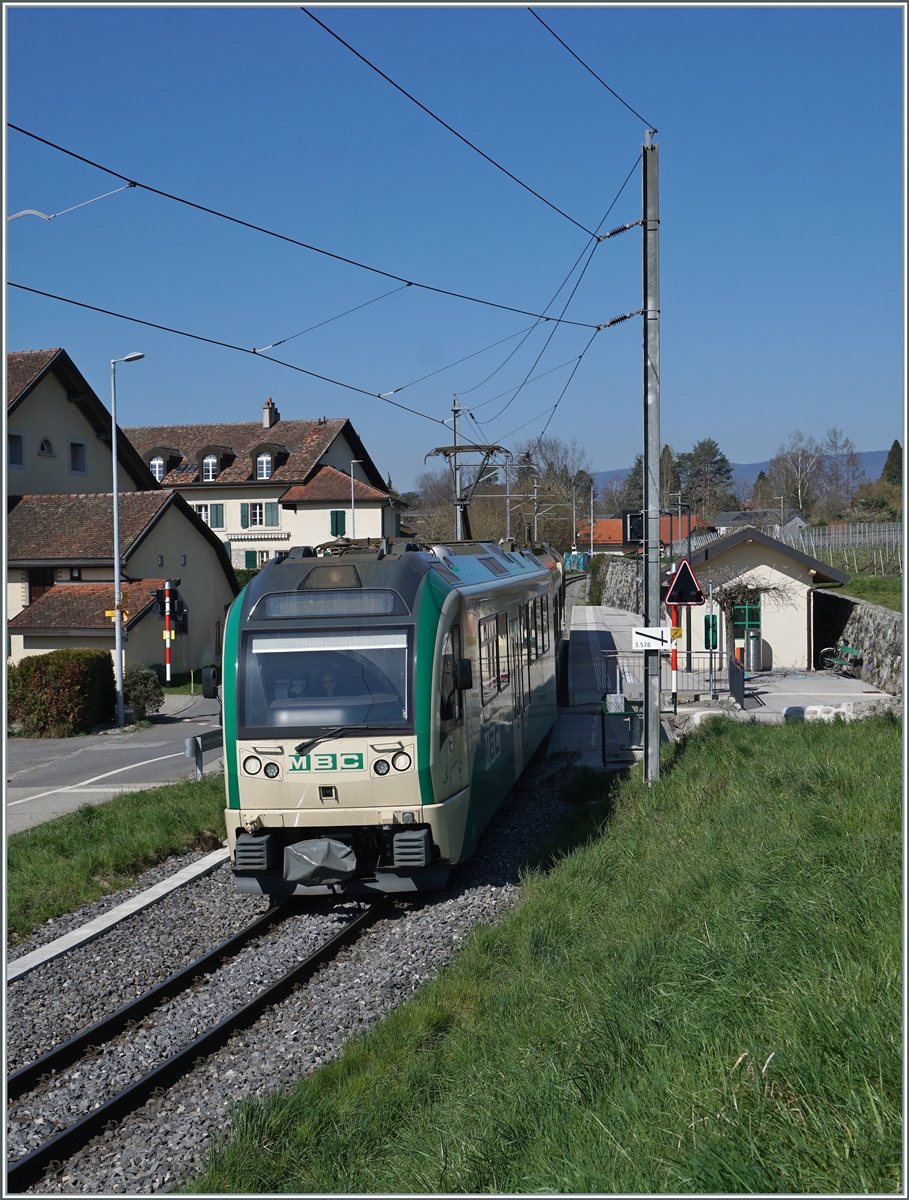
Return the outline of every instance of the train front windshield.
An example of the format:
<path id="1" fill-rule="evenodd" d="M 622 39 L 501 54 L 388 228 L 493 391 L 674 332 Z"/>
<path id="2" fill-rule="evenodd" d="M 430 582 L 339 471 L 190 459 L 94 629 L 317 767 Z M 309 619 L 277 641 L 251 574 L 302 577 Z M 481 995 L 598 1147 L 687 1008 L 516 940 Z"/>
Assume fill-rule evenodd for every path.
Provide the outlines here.
<path id="1" fill-rule="evenodd" d="M 281 632 L 249 632 L 243 641 L 239 725 L 262 736 L 268 728 L 281 733 L 303 732 L 336 726 L 403 727 L 410 725 L 408 680 L 411 674 L 412 653 L 407 630 L 391 629 L 348 633 L 304 634 Z"/>

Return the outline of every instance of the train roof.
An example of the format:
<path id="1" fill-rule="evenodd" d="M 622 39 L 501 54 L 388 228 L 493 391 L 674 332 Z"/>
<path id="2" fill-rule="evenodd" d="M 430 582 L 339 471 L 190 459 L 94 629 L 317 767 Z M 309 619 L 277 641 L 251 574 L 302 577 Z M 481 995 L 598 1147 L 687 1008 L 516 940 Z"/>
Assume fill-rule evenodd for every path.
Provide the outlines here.
<path id="1" fill-rule="evenodd" d="M 436 571 L 452 587 L 461 588 L 553 570 L 561 565 L 562 557 L 547 544 L 522 545 L 514 542 L 456 542 L 429 546 L 413 541 L 384 539 L 380 542 L 332 543 L 323 547 L 298 546 L 276 557 L 252 579 L 246 591 L 244 608 L 255 619 L 254 610 L 262 597 L 274 593 L 307 592 L 311 595 L 322 589 L 391 589 L 399 595 L 409 610 L 413 611 L 422 579 L 429 571 Z"/>

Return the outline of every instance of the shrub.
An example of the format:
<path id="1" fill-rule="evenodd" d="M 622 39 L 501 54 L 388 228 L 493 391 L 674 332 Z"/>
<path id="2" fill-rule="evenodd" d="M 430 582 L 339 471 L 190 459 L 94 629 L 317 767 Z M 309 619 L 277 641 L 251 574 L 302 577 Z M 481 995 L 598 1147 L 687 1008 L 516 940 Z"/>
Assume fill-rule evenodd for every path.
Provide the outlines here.
<path id="1" fill-rule="evenodd" d="M 239 585 L 241 589 L 247 585 L 258 573 L 260 568 L 235 568 L 234 571 Z"/>
<path id="2" fill-rule="evenodd" d="M 8 710 L 10 719 L 20 723 L 25 734 L 53 737 L 68 737 L 111 719 L 115 710 L 116 696 L 112 656 L 108 650 L 68 649 L 26 658 L 8 670 Z"/>
<path id="3" fill-rule="evenodd" d="M 159 677 L 155 669 L 145 667 L 138 663 L 128 665 L 124 673 L 123 684 L 125 701 L 132 709 L 137 720 L 143 720 L 149 712 L 157 712 L 162 707 L 164 698 Z"/>

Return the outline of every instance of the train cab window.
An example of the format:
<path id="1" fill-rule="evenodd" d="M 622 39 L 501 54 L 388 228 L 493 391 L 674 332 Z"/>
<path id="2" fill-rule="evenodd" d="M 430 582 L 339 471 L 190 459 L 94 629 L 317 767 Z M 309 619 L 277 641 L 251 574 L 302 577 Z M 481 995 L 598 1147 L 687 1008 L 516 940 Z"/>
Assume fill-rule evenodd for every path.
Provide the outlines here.
<path id="1" fill-rule="evenodd" d="M 486 704 L 498 693 L 498 636 L 496 615 L 482 619 L 479 623 L 479 639 L 481 690 L 482 704 Z"/>
<path id="2" fill-rule="evenodd" d="M 461 657 L 461 645 L 460 630 L 458 626 L 453 626 L 445 635 L 443 640 L 440 685 L 440 721 L 443 734 L 461 722 L 463 709 L 461 693 L 454 688 L 453 669 L 454 660 Z"/>
<path id="3" fill-rule="evenodd" d="M 508 632 L 508 619 L 506 613 L 498 613 L 497 618 L 498 656 L 498 688 L 500 692 L 507 690 L 510 685 L 509 651 Z"/>

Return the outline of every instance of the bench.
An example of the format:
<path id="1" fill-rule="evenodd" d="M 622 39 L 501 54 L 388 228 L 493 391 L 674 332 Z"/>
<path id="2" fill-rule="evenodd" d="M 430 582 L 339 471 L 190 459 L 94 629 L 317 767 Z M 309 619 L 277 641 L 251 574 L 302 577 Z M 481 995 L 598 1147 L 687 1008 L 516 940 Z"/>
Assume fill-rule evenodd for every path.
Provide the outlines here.
<path id="1" fill-rule="evenodd" d="M 821 652 L 820 661 L 822 669 L 831 669 L 838 673 L 847 671 L 852 673 L 856 672 L 861 656 L 861 651 L 846 645 L 842 645 Z"/>

